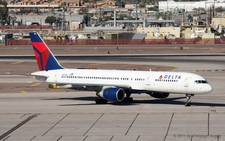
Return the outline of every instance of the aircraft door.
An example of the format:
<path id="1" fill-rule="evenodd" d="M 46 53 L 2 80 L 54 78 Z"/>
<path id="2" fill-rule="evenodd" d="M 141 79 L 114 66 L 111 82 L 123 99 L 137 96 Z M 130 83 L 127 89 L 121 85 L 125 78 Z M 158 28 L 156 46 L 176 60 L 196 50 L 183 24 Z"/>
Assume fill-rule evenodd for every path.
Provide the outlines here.
<path id="1" fill-rule="evenodd" d="M 188 78 L 185 78 L 184 83 L 184 87 L 188 87 Z"/>
<path id="2" fill-rule="evenodd" d="M 146 85 L 149 86 L 150 86 L 150 77 L 148 76 L 146 80 Z"/>
<path id="3" fill-rule="evenodd" d="M 58 81 L 57 74 L 55 74 L 54 77 L 55 82 L 57 82 Z"/>

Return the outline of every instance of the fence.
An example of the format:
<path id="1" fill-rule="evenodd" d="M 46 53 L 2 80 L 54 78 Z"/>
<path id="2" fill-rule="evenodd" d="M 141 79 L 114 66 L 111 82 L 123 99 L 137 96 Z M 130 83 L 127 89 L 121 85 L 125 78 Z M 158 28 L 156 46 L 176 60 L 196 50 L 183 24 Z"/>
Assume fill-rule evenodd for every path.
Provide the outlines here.
<path id="1" fill-rule="evenodd" d="M 123 39 L 117 40 L 109 40 L 91 39 L 87 39 L 69 40 L 45 40 L 46 44 L 49 45 L 150 45 L 169 44 L 225 44 L 225 39 L 221 38 L 215 39 L 205 39 L 198 38 L 194 39 L 154 39 L 136 40 L 121 40 Z M 8 40 L 7 43 L 7 45 L 30 45 L 32 41 L 28 40 Z"/>
<path id="2" fill-rule="evenodd" d="M 52 29 L 52 27 L 48 25 L 22 25 L 18 26 L 0 26 L 0 30 L 13 30 L 16 29 L 14 30 L 22 29 L 20 30 L 27 29 Z"/>

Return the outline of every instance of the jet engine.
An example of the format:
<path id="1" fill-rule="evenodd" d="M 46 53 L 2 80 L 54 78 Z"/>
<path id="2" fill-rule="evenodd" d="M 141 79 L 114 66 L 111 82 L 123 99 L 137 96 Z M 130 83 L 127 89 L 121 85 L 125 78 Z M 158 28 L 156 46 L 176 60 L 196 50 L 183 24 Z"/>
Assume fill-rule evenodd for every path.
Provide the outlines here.
<path id="1" fill-rule="evenodd" d="M 111 101 L 119 101 L 119 102 L 123 100 L 125 96 L 125 93 L 123 89 L 114 87 L 110 87 L 108 88 L 102 89 L 101 91 L 96 94 L 100 97 L 101 97 L 106 100 Z"/>
<path id="2" fill-rule="evenodd" d="M 156 92 L 151 92 L 153 93 L 148 93 L 149 95 L 155 98 L 167 98 L 168 97 L 170 93 Z"/>

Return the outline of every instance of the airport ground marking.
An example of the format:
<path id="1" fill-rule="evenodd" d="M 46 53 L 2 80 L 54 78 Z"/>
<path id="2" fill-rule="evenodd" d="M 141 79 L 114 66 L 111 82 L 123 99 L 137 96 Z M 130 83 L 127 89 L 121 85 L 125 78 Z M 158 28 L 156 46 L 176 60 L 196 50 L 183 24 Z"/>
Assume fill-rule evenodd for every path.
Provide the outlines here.
<path id="1" fill-rule="evenodd" d="M 103 65 L 100 63 L 93 63 L 95 64 L 90 64 L 90 66 Z"/>
<path id="2" fill-rule="evenodd" d="M 25 124 L 29 121 L 39 115 L 33 114 L 26 119 L 21 122 L 6 132 L 0 136 L 0 140 L 1 140 L 7 136 L 8 136 L 13 132 Z"/>
<path id="3" fill-rule="evenodd" d="M 103 112 L 99 117 L 90 127 L 83 135 L 84 137 L 91 129 L 101 118 L 104 114 Z"/>
<path id="4" fill-rule="evenodd" d="M 44 136 L 52 129 L 62 121 L 71 113 L 67 113 L 65 116 L 56 123 L 43 134 L 41 135 Z"/>
<path id="5" fill-rule="evenodd" d="M 30 72 L 26 72 L 25 75 L 30 75 L 31 73 Z"/>
<path id="6" fill-rule="evenodd" d="M 11 63 L 14 64 L 12 65 L 23 63 L 25 61 L 18 61 L 16 62 Z"/>
<path id="7" fill-rule="evenodd" d="M 125 137 L 127 135 L 134 123 L 139 115 L 139 113 L 137 113 L 137 114 L 133 120 L 125 134 Z"/>
<path id="8" fill-rule="evenodd" d="M 36 83 L 35 83 L 31 85 L 32 87 L 37 86 L 41 84 L 42 83 L 38 82 Z"/>
<path id="9" fill-rule="evenodd" d="M 215 110 L 211 110 L 211 112 L 215 113 L 217 111 Z"/>
<path id="10" fill-rule="evenodd" d="M 61 114 L 65 115 L 63 114 L 68 114 L 68 113 L 69 112 L 62 113 L 64 112 L 51 112 L 35 113 L 37 112 L 32 113 L 25 113 L 23 112 L 19 113 L 13 112 L 11 113 L 7 112 L 3 112 L 1 113 L 0 114 L 0 115 L 11 114 L 20 114 L 18 115 L 24 114 L 28 115 L 30 114 L 30 115 L 34 114 L 41 115 L 52 115 Z M 70 114 L 75 114 L 73 115 L 78 114 L 101 114 L 99 115 L 104 114 L 120 114 L 124 115 L 129 113 L 118 113 L 120 112 L 116 113 L 117 112 L 111 113 L 98 112 L 93 113 L 89 112 L 91 113 L 87 112 L 73 112 L 69 113 Z M 192 112 L 192 114 L 198 114 L 196 115 L 201 114 L 225 114 L 225 112 L 216 111 L 215 109 L 215 112 Z M 188 112 L 166 112 L 162 113 L 157 113 L 160 114 L 174 114 L 172 113 L 177 114 L 191 114 Z M 139 112 L 135 112 L 137 113 L 131 113 L 134 114 L 156 114 L 154 113 L 149 113 L 143 112 L 145 113 Z"/>
<path id="11" fill-rule="evenodd" d="M 166 133 L 165 138 L 164 136 L 164 141 L 165 141 L 169 133 L 169 132 L 173 119 L 175 113 L 173 113 L 170 119 L 170 120 Z"/>
<path id="12" fill-rule="evenodd" d="M 24 90 L 20 90 L 20 91 L 22 94 L 26 94 L 28 93 Z"/>
<path id="13" fill-rule="evenodd" d="M 140 65 L 134 64 L 126 64 L 123 66 L 138 66 Z"/>

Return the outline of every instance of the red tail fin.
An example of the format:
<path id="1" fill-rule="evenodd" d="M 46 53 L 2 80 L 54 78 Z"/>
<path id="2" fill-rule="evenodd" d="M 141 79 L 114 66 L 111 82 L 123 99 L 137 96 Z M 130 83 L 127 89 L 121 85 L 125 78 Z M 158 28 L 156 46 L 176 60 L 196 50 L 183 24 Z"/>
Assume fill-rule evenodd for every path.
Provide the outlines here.
<path id="1" fill-rule="evenodd" d="M 52 53 L 51 52 L 48 47 L 37 32 L 29 32 L 32 44 L 34 51 L 35 56 L 38 64 L 39 70 L 48 70 L 63 69 L 63 68 L 59 63 Z"/>

